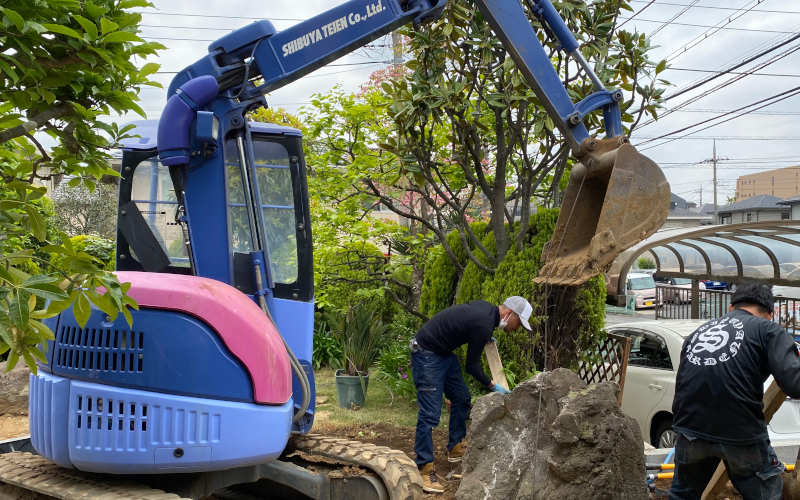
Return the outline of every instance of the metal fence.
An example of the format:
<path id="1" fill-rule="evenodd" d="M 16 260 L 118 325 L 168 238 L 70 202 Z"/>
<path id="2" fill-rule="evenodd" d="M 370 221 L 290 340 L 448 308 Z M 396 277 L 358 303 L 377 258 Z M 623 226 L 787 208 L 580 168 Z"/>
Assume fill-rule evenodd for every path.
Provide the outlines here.
<path id="1" fill-rule="evenodd" d="M 655 315 L 656 319 L 711 319 L 723 316 L 728 310 L 733 292 L 724 290 L 698 290 L 696 300 L 693 300 L 691 288 L 657 285 L 656 290 L 656 302 Z M 800 299 L 780 296 L 776 298 L 773 320 L 777 322 L 798 340 L 800 340 Z"/>

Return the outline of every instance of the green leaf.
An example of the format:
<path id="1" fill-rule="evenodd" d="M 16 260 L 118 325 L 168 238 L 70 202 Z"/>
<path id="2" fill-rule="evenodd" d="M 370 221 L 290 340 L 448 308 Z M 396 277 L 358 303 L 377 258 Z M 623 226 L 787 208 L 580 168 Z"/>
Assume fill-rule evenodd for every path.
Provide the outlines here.
<path id="1" fill-rule="evenodd" d="M 100 294 L 94 291 L 86 291 L 86 294 L 91 302 L 93 304 L 99 309 L 109 316 L 110 316 L 112 321 L 115 320 L 119 312 L 119 310 L 107 293 L 105 294 Z"/>
<path id="2" fill-rule="evenodd" d="M 9 8 L 4 7 L 0 7 L 0 11 L 2 11 L 5 16 L 16 26 L 19 31 L 22 31 L 25 25 L 25 21 L 21 15 L 15 11 Z"/>
<path id="3" fill-rule="evenodd" d="M 102 38 L 103 43 L 110 43 L 131 42 L 142 41 L 140 37 L 133 33 L 125 31 L 117 31 L 109 34 Z"/>
<path id="4" fill-rule="evenodd" d="M 73 307 L 73 312 L 78 323 L 82 329 L 86 324 L 91 314 L 91 308 L 90 303 L 84 293 L 79 293 L 76 301 Z"/>
<path id="5" fill-rule="evenodd" d="M 26 209 L 31 227 L 30 228 L 34 237 L 41 241 L 46 240 L 46 221 L 35 206 L 29 205 Z"/>
<path id="6" fill-rule="evenodd" d="M 36 296 L 46 300 L 55 301 L 60 301 L 65 299 L 69 296 L 65 292 L 56 286 L 51 284 L 41 284 L 33 286 L 23 287 L 24 290 Z"/>
<path id="7" fill-rule="evenodd" d="M 46 23 L 42 25 L 50 32 L 62 34 L 82 41 L 82 36 L 78 32 L 71 28 L 61 25 L 49 23 Z"/>
<path id="8" fill-rule="evenodd" d="M 19 352 L 16 350 L 12 350 L 9 355 L 6 366 L 5 368 L 6 372 L 10 372 L 16 365 L 19 359 Z"/>
<path id="9" fill-rule="evenodd" d="M 101 35 L 105 35 L 112 32 L 117 30 L 120 26 L 118 24 L 104 17 L 103 16 L 100 20 Z"/>
<path id="10" fill-rule="evenodd" d="M 98 36 L 98 32 L 96 24 L 88 19 L 80 15 L 74 14 L 72 16 L 81 26 L 88 35 L 91 40 L 95 40 Z"/>
<path id="11" fill-rule="evenodd" d="M 38 369 L 35 359 L 31 355 L 29 350 L 23 350 L 22 353 L 25 362 L 31 372 L 36 376 Z"/>
<path id="12" fill-rule="evenodd" d="M 15 70 L 7 63 L 2 59 L 0 59 L 0 69 L 6 74 L 10 77 L 15 84 L 19 81 L 19 77 Z M 14 125 L 8 124 L 3 127 L 9 127 Z"/>
<path id="13" fill-rule="evenodd" d="M 122 0 L 119 4 L 119 9 L 125 9 L 137 7 L 148 7 L 152 5 L 146 0 Z"/>
<path id="14" fill-rule="evenodd" d="M 13 325 L 20 329 L 25 329 L 30 318 L 30 312 L 28 306 L 28 296 L 25 294 L 21 294 L 18 292 L 13 295 L 13 297 L 9 305 L 9 318 Z"/>
<path id="15" fill-rule="evenodd" d="M 42 317 L 36 319 L 42 319 L 54 316 L 62 312 L 67 309 L 74 303 L 74 298 L 71 294 L 67 299 L 59 301 L 53 301 L 49 303 L 47 308 L 43 314 L 41 314 Z M 38 313 L 36 316 L 39 317 Z"/>
<path id="16" fill-rule="evenodd" d="M 662 72 L 666 69 L 667 65 L 667 63 L 666 59 L 664 59 L 659 62 L 655 70 L 656 74 L 658 74 Z"/>
<path id="17" fill-rule="evenodd" d="M 156 72 L 160 68 L 160 64 L 150 62 L 144 65 L 139 71 L 140 76 L 145 77 Z"/>

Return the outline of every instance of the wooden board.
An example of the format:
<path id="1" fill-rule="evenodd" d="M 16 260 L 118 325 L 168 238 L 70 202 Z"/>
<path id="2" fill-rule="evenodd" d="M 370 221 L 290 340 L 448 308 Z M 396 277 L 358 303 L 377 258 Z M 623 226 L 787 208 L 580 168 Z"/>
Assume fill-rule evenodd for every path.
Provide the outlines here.
<path id="1" fill-rule="evenodd" d="M 763 400 L 765 422 L 768 424 L 773 416 L 786 399 L 786 395 L 773 379 L 769 387 L 765 392 Z M 723 463 L 721 461 L 712 477 L 702 495 L 702 500 L 709 500 L 715 498 L 724 489 L 728 479 L 728 475 Z"/>
<path id="2" fill-rule="evenodd" d="M 490 369 L 493 382 L 502 386 L 508 389 L 508 383 L 504 373 L 502 363 L 498 352 L 496 342 L 490 342 L 485 345 L 484 349 Z"/>

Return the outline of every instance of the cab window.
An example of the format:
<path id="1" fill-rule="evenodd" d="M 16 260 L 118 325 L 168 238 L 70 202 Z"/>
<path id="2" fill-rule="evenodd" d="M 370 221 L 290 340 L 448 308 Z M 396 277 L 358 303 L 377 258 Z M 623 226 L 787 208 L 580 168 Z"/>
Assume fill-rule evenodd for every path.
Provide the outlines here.
<path id="1" fill-rule="evenodd" d="M 159 244 L 169 258 L 171 266 L 189 268 L 190 261 L 181 224 L 175 221 L 178 204 L 168 169 L 155 159 L 148 159 L 138 164 L 134 171 L 131 187 L 131 199 L 136 205 Z M 132 257 L 137 257 L 131 248 Z"/>
<path id="2" fill-rule="evenodd" d="M 298 280 L 298 252 L 293 184 L 289 153 L 283 144 L 254 136 L 253 140 L 255 164 L 255 173 L 261 213 L 269 256 L 271 273 L 275 283 L 290 284 Z"/>

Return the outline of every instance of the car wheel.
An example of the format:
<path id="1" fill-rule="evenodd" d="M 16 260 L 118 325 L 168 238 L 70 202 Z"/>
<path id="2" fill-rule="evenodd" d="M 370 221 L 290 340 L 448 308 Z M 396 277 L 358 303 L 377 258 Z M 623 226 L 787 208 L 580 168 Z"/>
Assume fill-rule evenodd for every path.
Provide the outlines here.
<path id="1" fill-rule="evenodd" d="M 677 440 L 677 433 L 672 428 L 672 421 L 671 419 L 663 421 L 659 424 L 655 434 L 656 438 L 655 442 L 652 444 L 658 448 L 673 448 Z"/>

